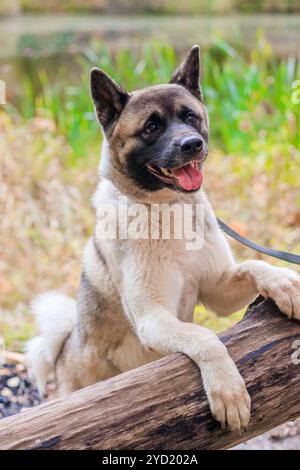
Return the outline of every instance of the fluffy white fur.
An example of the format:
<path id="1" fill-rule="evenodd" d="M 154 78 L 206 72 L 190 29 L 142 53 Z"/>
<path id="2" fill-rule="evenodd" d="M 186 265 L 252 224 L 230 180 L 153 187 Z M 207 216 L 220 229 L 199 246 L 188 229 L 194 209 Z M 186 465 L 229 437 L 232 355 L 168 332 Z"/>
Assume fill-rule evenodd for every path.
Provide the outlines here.
<path id="1" fill-rule="evenodd" d="M 55 363 L 61 349 L 65 340 L 71 332 L 76 322 L 76 304 L 75 300 L 56 292 L 48 292 L 37 297 L 32 304 L 32 310 L 36 318 L 40 333 L 40 335 L 33 339 L 27 344 L 26 351 L 26 361 L 32 374 L 35 378 L 40 393 L 44 396 L 48 375 L 55 370 Z"/>

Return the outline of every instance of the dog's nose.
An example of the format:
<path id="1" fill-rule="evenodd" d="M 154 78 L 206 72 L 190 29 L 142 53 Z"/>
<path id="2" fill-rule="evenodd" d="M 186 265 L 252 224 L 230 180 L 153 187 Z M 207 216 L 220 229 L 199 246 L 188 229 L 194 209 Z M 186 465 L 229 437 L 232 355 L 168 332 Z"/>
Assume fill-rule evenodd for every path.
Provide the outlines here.
<path id="1" fill-rule="evenodd" d="M 180 143 L 181 149 L 182 152 L 186 155 L 192 156 L 193 155 L 199 152 L 203 149 L 204 145 L 204 141 L 199 137 L 193 136 L 189 136 L 183 138 Z"/>

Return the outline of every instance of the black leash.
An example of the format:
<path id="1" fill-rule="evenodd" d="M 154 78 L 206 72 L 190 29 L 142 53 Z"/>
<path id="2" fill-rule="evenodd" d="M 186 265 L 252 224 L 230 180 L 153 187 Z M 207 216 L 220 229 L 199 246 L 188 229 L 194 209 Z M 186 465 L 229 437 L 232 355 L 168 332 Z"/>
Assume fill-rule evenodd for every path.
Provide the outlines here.
<path id="1" fill-rule="evenodd" d="M 294 264 L 300 265 L 300 255 L 295 254 L 283 251 L 273 249 L 261 246 L 242 236 L 219 219 L 217 219 L 219 225 L 222 230 L 227 234 L 236 240 L 245 245 L 256 251 Z"/>

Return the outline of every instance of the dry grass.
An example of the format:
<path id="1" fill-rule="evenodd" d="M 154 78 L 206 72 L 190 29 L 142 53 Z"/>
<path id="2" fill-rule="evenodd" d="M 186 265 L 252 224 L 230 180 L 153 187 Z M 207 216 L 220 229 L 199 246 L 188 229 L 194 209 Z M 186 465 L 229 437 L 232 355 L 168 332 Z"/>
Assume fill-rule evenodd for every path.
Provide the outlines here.
<path id="1" fill-rule="evenodd" d="M 95 217 L 88 201 L 96 187 L 98 158 L 96 154 L 85 160 L 79 160 L 74 168 L 69 165 L 70 150 L 64 139 L 55 135 L 54 122 L 40 118 L 34 118 L 25 126 L 20 125 L 3 112 L 0 115 L 0 205 L 1 209 L 0 256 L 0 335 L 4 336 L 7 348 L 21 350 L 23 342 L 34 333 L 33 321 L 29 311 L 29 304 L 34 295 L 47 290 L 58 289 L 71 295 L 75 294 L 79 279 L 82 249 L 93 228 Z M 300 251 L 300 214 L 299 169 L 296 164 L 299 155 L 294 148 L 290 149 L 290 168 L 285 168 L 287 159 L 280 159 L 280 152 L 274 148 L 273 155 L 264 154 L 263 150 L 256 160 L 225 156 L 216 151 L 212 151 L 205 174 L 207 191 L 218 214 L 242 233 L 257 241 L 277 247 Z M 196 310 L 196 319 L 218 331 L 226 328 L 240 317 L 240 313 L 225 319 L 219 319 L 200 308 Z M 255 256 L 253 252 L 234 243 L 234 248 L 240 260 Z M 268 170 L 268 158 L 277 159 L 276 169 Z M 289 176 L 289 182 L 284 181 L 286 172 L 294 174 L 294 179 Z"/>
<path id="2" fill-rule="evenodd" d="M 67 293 L 74 294 L 78 283 L 81 255 L 83 246 L 92 229 L 94 218 L 88 202 L 96 183 L 96 160 L 91 164 L 87 161 L 79 163 L 75 170 L 68 166 L 69 149 L 63 138 L 55 137 L 46 129 L 53 128 L 53 123 L 37 118 L 30 121 L 26 127 L 20 127 L 5 114 L 0 112 L 0 205 L 1 209 L 0 256 L 0 332 L 5 338 L 8 347 L 19 348 L 23 339 L 31 334 L 32 320 L 28 313 L 28 305 L 34 294 L 48 290 L 60 288 Z"/>

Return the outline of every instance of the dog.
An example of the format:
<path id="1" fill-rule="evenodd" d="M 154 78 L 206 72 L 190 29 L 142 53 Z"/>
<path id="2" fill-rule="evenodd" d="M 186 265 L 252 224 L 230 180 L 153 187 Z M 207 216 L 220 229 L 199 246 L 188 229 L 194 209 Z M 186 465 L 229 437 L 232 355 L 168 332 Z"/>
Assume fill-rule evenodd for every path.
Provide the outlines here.
<path id="1" fill-rule="evenodd" d="M 150 87 L 128 93 L 101 69 L 93 68 L 90 75 L 91 93 L 97 118 L 103 130 L 104 137 L 100 167 L 100 181 L 93 199 L 97 217 L 95 231 L 85 247 L 81 280 L 77 301 L 57 293 L 41 294 L 32 304 L 40 329 L 40 336 L 32 339 L 28 347 L 27 360 L 41 393 L 44 393 L 48 376 L 54 371 L 58 395 L 63 395 L 175 352 L 180 352 L 190 357 L 200 369 L 203 383 L 213 417 L 229 430 L 238 432 L 247 428 L 250 417 L 251 401 L 243 379 L 224 345 L 213 331 L 192 323 L 195 305 L 200 303 L 220 315 L 225 316 L 246 306 L 259 294 L 272 298 L 287 317 L 300 320 L 300 275 L 288 269 L 273 267 L 265 262 L 257 260 L 236 263 L 202 187 L 203 164 L 208 154 L 209 120 L 200 84 L 200 69 L 199 46 L 193 46 L 173 74 L 169 83 Z M 103 206 L 117 208 L 120 198 L 126 196 L 129 210 L 138 203 L 144 206 L 147 218 L 153 205 L 200 205 L 203 209 L 203 217 L 194 211 L 190 216 L 204 234 L 202 249 L 188 250 L 185 239 L 163 237 L 134 239 L 121 236 L 122 216 L 117 217 L 117 237 L 103 238 Z M 109 226 L 114 222 L 112 215 L 107 217 L 105 223 Z M 163 220 L 158 216 L 158 225 Z"/>

